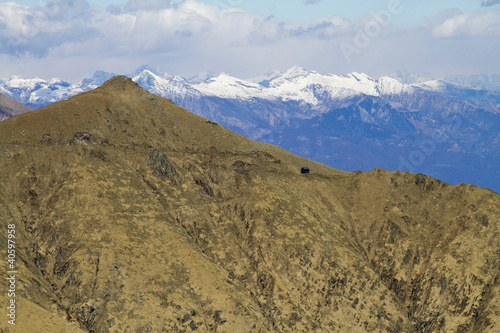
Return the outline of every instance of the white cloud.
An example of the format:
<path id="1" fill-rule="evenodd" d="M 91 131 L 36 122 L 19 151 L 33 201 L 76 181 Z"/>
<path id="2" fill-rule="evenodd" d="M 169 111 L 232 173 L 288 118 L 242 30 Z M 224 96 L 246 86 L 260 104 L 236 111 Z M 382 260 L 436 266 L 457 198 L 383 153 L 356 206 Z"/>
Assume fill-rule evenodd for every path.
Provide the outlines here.
<path id="1" fill-rule="evenodd" d="M 225 9 L 193 0 L 178 2 L 164 0 L 131 0 L 123 6 L 92 7 L 84 0 L 56 0 L 43 7 L 20 6 L 14 3 L 0 3 L 0 57 L 5 65 L 0 68 L 0 77 L 13 74 L 48 76 L 56 75 L 71 80 L 82 78 L 99 69 L 120 73 L 128 73 L 144 63 L 163 71 L 188 76 L 209 70 L 228 72 L 235 76 L 248 77 L 274 69 L 285 70 L 295 64 L 324 72 L 345 73 L 351 71 L 366 72 L 372 75 L 385 75 L 396 70 L 417 71 L 432 71 L 453 63 L 452 74 L 459 74 L 462 67 L 469 71 L 474 54 L 483 54 L 480 66 L 487 67 L 489 72 L 500 70 L 494 51 L 498 54 L 499 10 L 490 8 L 467 14 L 452 10 L 429 19 L 427 28 L 396 31 L 389 20 L 378 14 L 363 17 L 355 21 L 336 16 L 322 18 L 306 23 L 285 21 L 232 7 Z M 339 46 L 342 42 L 353 44 L 356 35 L 367 30 L 366 25 L 382 22 L 377 34 L 371 31 L 369 44 L 353 55 L 352 63 L 347 62 Z M 447 38 L 447 49 L 436 43 L 436 39 L 457 36 L 464 37 L 459 41 Z M 475 36 L 485 37 L 480 48 L 462 46 L 476 40 Z M 444 64 L 441 59 L 455 59 Z M 462 52 L 455 52 L 459 48 L 464 48 Z"/>
<path id="2" fill-rule="evenodd" d="M 42 57 L 46 56 L 51 48 L 57 47 L 68 41 L 78 42 L 94 37 L 100 33 L 96 29 L 88 26 L 88 21 L 92 19 L 92 15 L 90 7 L 86 1 L 78 0 L 65 1 L 57 0 L 49 3 L 44 7 L 31 7 L 19 5 L 12 2 L 8 3 L 0 3 L 0 43 L 4 46 L 0 52 L 6 54 L 17 55 L 30 54 L 37 57 Z"/>
<path id="3" fill-rule="evenodd" d="M 335 17 L 317 19 L 309 24 L 305 26 L 299 26 L 296 28 L 291 30 L 291 35 L 295 37 L 303 37 L 316 39 L 323 40 L 328 40 L 333 39 L 346 34 L 352 33 L 354 30 L 354 24 L 350 21 L 337 16 L 333 16 Z"/>
<path id="4" fill-rule="evenodd" d="M 9 4 L 0 4 L 0 23 L 6 25 L 0 35 L 13 37 L 10 43 L 11 48 L 3 49 L 3 53 L 18 54 L 26 53 L 41 57 L 46 56 L 49 52 L 56 53 L 61 49 L 68 50 L 64 45 L 69 44 L 79 53 L 85 51 L 77 44 L 87 47 L 93 43 L 97 47 L 100 41 L 119 52 L 169 51 L 173 46 L 190 48 L 194 46 L 187 44 L 201 43 L 208 48 L 211 44 L 229 47 L 266 43 L 285 38 L 296 38 L 331 39 L 341 34 L 345 34 L 350 28 L 350 22 L 339 17 L 319 20 L 308 25 L 282 22 L 272 17 L 268 17 L 235 9 L 222 11 L 217 7 L 190 0 L 180 3 L 173 3 L 169 1 L 151 0 L 146 1 L 130 0 L 126 5 L 110 7 L 106 10 L 97 7 L 91 9 L 85 0 L 73 0 L 68 2 L 60 1 L 53 2 L 43 9 Z"/>
<path id="5" fill-rule="evenodd" d="M 487 9 L 470 13 L 461 14 L 448 18 L 441 23 L 435 26 L 432 31 L 432 35 L 437 38 L 442 38 L 470 36 L 500 36 L 500 10 L 494 9 Z"/>

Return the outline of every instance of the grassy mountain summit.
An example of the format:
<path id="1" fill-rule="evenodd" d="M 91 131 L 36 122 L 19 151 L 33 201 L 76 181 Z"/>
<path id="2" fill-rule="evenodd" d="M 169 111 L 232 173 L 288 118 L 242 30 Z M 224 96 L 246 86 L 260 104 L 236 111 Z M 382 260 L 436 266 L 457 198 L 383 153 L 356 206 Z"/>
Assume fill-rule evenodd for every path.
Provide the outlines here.
<path id="1" fill-rule="evenodd" d="M 124 76 L 111 78 L 99 88 L 46 107 L 0 122 L 0 212 L 2 235 L 0 247 L 7 249 L 7 225 L 16 224 L 17 315 L 15 328 L 2 319 L 0 329 L 7 332 L 321 332 L 494 332 L 500 330 L 500 233 L 500 197 L 492 191 L 468 185 L 451 186 L 423 175 L 380 170 L 346 173 L 294 155 L 272 145 L 252 141 L 181 108 L 170 101 L 149 93 Z M 4 287 L 0 300 L 5 305 L 10 301 Z M 311 174 L 300 174 L 301 166 L 309 166 Z M 7 267 L 7 255 L 0 257 L 2 267 Z M 1 270 L 3 279 L 7 278 L 6 269 Z"/>

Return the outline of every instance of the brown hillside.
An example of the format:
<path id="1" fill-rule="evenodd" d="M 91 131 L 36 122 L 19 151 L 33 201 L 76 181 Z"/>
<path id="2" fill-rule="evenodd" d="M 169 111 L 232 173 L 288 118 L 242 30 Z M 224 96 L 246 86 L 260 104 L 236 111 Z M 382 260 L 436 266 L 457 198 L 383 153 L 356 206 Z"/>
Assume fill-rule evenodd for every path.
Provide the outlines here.
<path id="1" fill-rule="evenodd" d="M 7 224 L 16 224 L 17 313 L 15 329 L 5 318 L 0 323 L 0 332 L 464 332 L 500 332 L 500 233 L 500 197 L 494 192 L 468 185 L 450 186 L 429 177 L 402 172 L 373 171 L 348 173 L 300 158 L 274 146 L 252 141 L 191 113 L 162 98 L 150 94 L 124 76 L 109 79 L 102 87 L 38 110 L 0 122 L 0 202 L 2 267 L 7 267 Z M 3 287 L 0 299 L 3 309 L 10 299 Z M 300 174 L 301 166 L 309 166 L 312 174 Z M 2 269 L 2 280 L 7 278 L 6 270 Z"/>

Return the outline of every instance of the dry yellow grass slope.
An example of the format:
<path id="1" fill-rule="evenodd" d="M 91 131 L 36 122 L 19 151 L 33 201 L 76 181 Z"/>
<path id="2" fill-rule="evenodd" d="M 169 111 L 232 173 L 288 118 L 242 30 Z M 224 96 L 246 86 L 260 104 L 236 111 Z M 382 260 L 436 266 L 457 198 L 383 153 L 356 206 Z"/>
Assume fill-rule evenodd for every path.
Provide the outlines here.
<path id="1" fill-rule="evenodd" d="M 59 332 L 76 332 L 76 327 L 88 332 L 494 332 L 500 331 L 499 271 L 500 257 L 499 235 L 500 197 L 492 191 L 466 185 L 450 186 L 420 174 L 380 171 L 348 173 L 300 158 L 276 147 L 252 141 L 147 92 L 125 77 L 115 77 L 97 89 L 0 123 L 0 228 L 1 267 L 7 267 L 7 224 L 16 224 L 18 313 L 16 329 L 1 319 L 0 332 Z M 4 285 L 0 295 L 2 307 L 10 301 Z M 309 165 L 312 174 L 302 175 L 299 168 Z M 37 329 L 22 330 L 20 325 L 31 325 Z M 1 269 L 3 281 L 7 276 L 6 269 Z"/>

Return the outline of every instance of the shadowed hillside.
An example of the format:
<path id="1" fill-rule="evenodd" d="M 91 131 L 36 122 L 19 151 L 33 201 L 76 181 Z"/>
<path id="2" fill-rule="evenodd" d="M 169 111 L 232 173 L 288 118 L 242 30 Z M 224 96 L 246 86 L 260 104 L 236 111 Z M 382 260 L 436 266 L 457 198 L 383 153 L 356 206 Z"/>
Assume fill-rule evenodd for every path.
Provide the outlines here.
<path id="1" fill-rule="evenodd" d="M 0 123 L 0 188 L 1 248 L 7 249 L 8 224 L 16 225 L 17 313 L 15 330 L 4 318 L 0 323 L 0 332 L 409 332 L 499 332 L 500 326 L 499 235 L 500 197 L 492 191 L 468 185 L 451 186 L 423 175 L 380 170 L 347 173 L 301 158 L 274 146 L 252 141 L 178 107 L 170 101 L 148 93 L 126 77 L 118 76 L 107 81 L 102 87 Z M 4 309 L 10 299 L 3 288 L 0 300 Z M 301 166 L 309 166 L 312 174 L 300 174 Z M 6 250 L 0 264 L 7 268 Z M 6 270 L 2 269 L 2 280 L 7 278 Z"/>
<path id="2" fill-rule="evenodd" d="M 32 110 L 28 107 L 5 95 L 1 94 L 0 95 L 0 121 L 14 116 L 23 113 L 31 111 Z"/>

